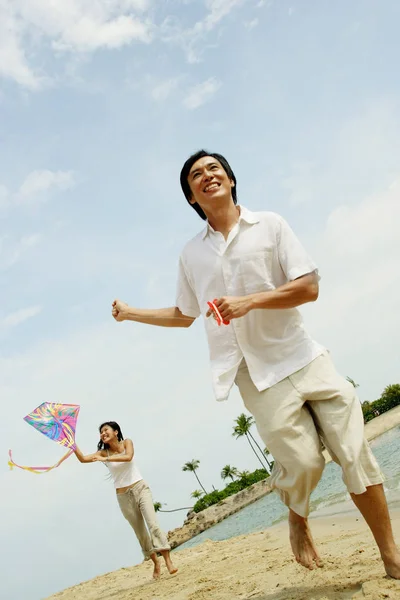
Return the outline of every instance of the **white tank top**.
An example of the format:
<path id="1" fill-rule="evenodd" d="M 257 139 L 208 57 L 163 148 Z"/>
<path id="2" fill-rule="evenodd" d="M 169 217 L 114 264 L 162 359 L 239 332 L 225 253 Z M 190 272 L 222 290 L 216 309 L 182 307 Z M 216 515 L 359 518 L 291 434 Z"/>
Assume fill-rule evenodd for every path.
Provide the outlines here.
<path id="1" fill-rule="evenodd" d="M 143 479 L 136 465 L 134 457 L 130 462 L 113 462 L 111 461 L 106 463 L 109 470 L 113 479 L 115 489 L 126 487 L 132 485 L 137 482 Z M 107 456 L 110 456 L 108 450 L 107 451 Z M 120 454 L 125 454 L 125 448 L 124 451 Z"/>

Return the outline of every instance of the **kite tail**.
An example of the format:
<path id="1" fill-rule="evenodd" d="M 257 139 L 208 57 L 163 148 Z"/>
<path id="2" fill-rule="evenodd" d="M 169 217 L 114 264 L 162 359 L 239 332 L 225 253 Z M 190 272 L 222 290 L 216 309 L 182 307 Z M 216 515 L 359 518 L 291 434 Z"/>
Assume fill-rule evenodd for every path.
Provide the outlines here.
<path id="1" fill-rule="evenodd" d="M 56 468 L 74 452 L 73 450 L 69 450 L 59 461 L 52 466 L 44 467 L 35 467 L 23 466 L 19 465 L 13 461 L 11 450 L 9 450 L 9 459 L 8 464 L 11 470 L 15 467 L 17 467 L 23 470 L 26 470 L 33 473 L 40 474 L 44 473 Z"/>

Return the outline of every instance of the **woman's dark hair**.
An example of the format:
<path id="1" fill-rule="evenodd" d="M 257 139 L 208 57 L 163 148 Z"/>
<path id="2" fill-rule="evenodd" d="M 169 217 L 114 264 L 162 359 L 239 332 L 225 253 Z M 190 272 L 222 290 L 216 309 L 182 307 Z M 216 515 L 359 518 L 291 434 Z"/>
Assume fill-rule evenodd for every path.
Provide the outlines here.
<path id="1" fill-rule="evenodd" d="M 206 215 L 197 202 L 192 204 L 190 201 L 192 197 L 192 193 L 189 185 L 188 178 L 190 171 L 195 162 L 204 157 L 210 156 L 218 161 L 224 169 L 230 180 L 232 180 L 234 184 L 232 188 L 232 196 L 235 206 L 237 203 L 236 178 L 227 160 L 221 154 L 207 152 L 206 150 L 202 149 L 190 156 L 183 165 L 180 175 L 180 181 L 182 190 L 189 204 L 198 214 L 203 220 L 207 219 Z"/>
<path id="2" fill-rule="evenodd" d="M 113 430 L 118 432 L 118 436 L 117 437 L 118 441 L 122 441 L 124 438 L 120 427 L 118 423 L 111 421 L 107 422 L 103 422 L 99 427 L 99 431 L 101 434 L 101 431 L 104 426 L 108 426 L 113 429 Z M 99 451 L 104 450 L 102 449 L 106 450 L 110 447 L 109 446 L 108 444 L 104 444 L 102 440 L 100 438 L 100 440 L 97 447 Z"/>

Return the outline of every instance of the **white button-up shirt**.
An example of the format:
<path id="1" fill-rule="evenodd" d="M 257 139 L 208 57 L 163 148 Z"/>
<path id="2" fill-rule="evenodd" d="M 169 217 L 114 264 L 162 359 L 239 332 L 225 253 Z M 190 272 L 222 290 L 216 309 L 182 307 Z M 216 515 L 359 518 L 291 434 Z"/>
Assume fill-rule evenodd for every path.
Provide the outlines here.
<path id="1" fill-rule="evenodd" d="M 226 240 L 208 224 L 205 229 L 186 244 L 180 258 L 176 305 L 183 314 L 195 318 L 206 314 L 208 307 L 207 302 L 223 296 L 242 296 L 276 289 L 289 281 L 318 270 L 316 266 L 308 255 L 291 229 L 282 217 L 272 212 L 252 212 L 241 206 L 240 218 Z M 231 321 L 229 325 L 218 325 L 212 317 L 204 319 L 209 348 L 214 392 L 217 400 L 227 399 L 241 361 L 245 359 L 252 380 L 259 391 L 266 389 L 302 368 L 323 352 L 324 348 L 314 341 L 304 329 L 302 317 L 296 308 L 286 309 L 255 309 L 242 317 Z"/>

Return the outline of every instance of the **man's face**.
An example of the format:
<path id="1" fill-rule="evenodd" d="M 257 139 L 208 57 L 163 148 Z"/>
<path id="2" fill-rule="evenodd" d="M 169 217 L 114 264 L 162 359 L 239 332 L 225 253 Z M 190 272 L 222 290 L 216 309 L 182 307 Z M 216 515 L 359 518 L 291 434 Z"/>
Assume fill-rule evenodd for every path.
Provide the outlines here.
<path id="1" fill-rule="evenodd" d="M 196 161 L 189 172 L 188 181 L 192 194 L 191 204 L 197 202 L 200 206 L 206 210 L 221 199 L 231 199 L 231 190 L 234 184 L 229 178 L 219 161 L 212 157 L 207 156 Z"/>

